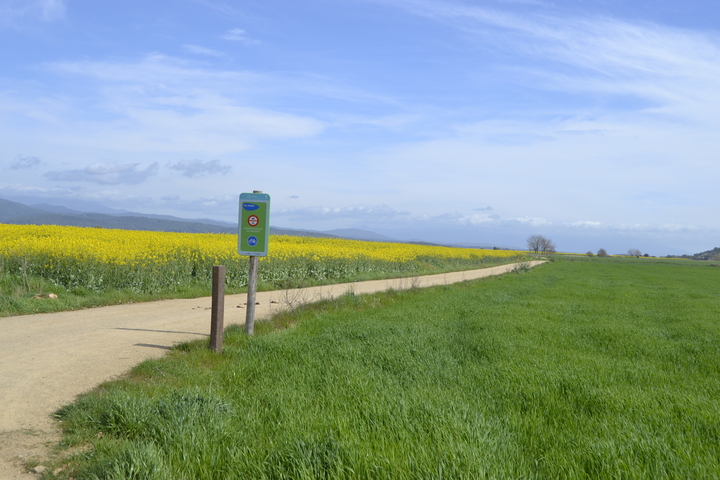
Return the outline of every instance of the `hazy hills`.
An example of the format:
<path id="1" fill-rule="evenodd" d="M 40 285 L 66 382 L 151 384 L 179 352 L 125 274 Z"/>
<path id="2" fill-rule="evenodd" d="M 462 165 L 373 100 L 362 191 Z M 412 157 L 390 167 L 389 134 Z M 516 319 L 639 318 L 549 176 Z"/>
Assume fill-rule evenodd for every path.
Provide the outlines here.
<path id="1" fill-rule="evenodd" d="M 53 225 L 106 228 L 113 229 L 157 231 L 192 233 L 222 233 L 237 234 L 237 228 L 234 224 L 207 219 L 200 219 L 190 220 L 170 216 L 146 214 L 134 212 L 116 211 L 116 213 L 100 213 L 82 212 L 65 207 L 45 204 L 26 205 L 0 198 L 0 223 L 24 225 Z M 334 238 L 340 236 L 328 233 L 271 227 L 271 234 L 302 236 L 325 237 Z M 99 205 L 98 210 L 113 211 Z M 372 232 L 364 232 L 372 236 Z"/>
<path id="2" fill-rule="evenodd" d="M 127 215 L 116 215 L 80 212 L 63 207 L 42 204 L 31 206 L 0 199 L 0 223 L 12 224 L 56 225 L 67 226 L 94 227 L 135 230 L 201 233 L 233 233 L 237 231 L 235 227 L 229 226 L 214 225 L 180 219 L 153 218 L 149 216 Z"/>
<path id="3" fill-rule="evenodd" d="M 688 255 L 674 256 L 676 258 L 683 258 L 697 260 L 711 260 L 715 261 L 720 260 L 720 247 L 715 247 L 714 249 L 692 255 Z"/>

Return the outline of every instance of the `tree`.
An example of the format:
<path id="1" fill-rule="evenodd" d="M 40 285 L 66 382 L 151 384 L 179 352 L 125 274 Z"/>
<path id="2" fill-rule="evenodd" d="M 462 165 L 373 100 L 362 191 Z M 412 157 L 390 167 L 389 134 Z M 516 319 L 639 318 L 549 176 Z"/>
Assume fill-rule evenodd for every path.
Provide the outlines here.
<path id="1" fill-rule="evenodd" d="M 527 242 L 528 250 L 537 253 L 540 251 L 544 240 L 544 237 L 540 235 L 532 235 L 526 240 Z"/>
<path id="2" fill-rule="evenodd" d="M 555 244 L 550 239 L 546 239 L 545 243 L 544 243 L 542 248 L 542 252 L 546 254 L 555 253 L 556 249 Z"/>
<path id="3" fill-rule="evenodd" d="M 636 249 L 629 249 L 628 251 L 628 255 L 631 256 L 639 257 L 643 254 L 642 253 L 640 250 Z"/>
<path id="4" fill-rule="evenodd" d="M 554 243 L 549 239 L 541 235 L 532 235 L 526 240 L 527 242 L 528 250 L 536 253 L 540 252 L 544 254 L 549 253 L 554 253 L 556 248 Z"/>
<path id="5" fill-rule="evenodd" d="M 597 256 L 600 257 L 607 257 L 609 256 L 604 248 L 600 248 L 597 253 Z"/>

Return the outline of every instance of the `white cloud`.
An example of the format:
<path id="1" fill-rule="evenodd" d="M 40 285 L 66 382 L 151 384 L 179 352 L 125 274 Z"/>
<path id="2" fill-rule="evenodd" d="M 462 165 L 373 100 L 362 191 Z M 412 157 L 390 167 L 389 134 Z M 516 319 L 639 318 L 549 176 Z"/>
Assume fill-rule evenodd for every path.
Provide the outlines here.
<path id="1" fill-rule="evenodd" d="M 521 224 L 533 226 L 533 227 L 548 226 L 554 224 L 543 217 L 538 217 L 503 218 L 495 214 L 491 215 L 485 214 L 475 214 L 465 215 L 457 213 L 448 213 L 433 217 L 433 221 L 442 220 L 447 222 L 465 226 L 475 226 L 487 224 L 493 224 L 497 225 L 506 224 Z"/>
<path id="2" fill-rule="evenodd" d="M 574 227 L 585 228 L 583 227 L 592 228 L 600 227 L 602 226 L 601 222 L 595 221 L 588 221 L 582 220 L 580 221 L 573 221 L 568 223 L 569 226 Z"/>
<path id="3" fill-rule="evenodd" d="M 45 173 L 45 177 L 51 180 L 57 181 L 84 182 L 96 183 L 106 185 L 118 185 L 123 184 L 134 185 L 144 182 L 147 178 L 156 174 L 158 169 L 158 165 L 156 161 L 142 170 L 138 170 L 138 163 L 126 164 L 108 164 L 98 163 L 90 165 L 82 169 L 75 169 L 59 171 L 52 171 Z"/>

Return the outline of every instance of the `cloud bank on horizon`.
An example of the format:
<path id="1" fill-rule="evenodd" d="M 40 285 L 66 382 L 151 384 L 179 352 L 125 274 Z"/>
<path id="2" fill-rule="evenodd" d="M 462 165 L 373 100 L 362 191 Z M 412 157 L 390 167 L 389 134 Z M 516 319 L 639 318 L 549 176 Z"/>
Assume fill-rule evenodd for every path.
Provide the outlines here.
<path id="1" fill-rule="evenodd" d="M 720 4 L 710 0 L 694 2 L 638 0 L 591 4 L 577 0 L 540 1 L 340 0 L 257 0 L 238 5 L 214 0 L 102 3 L 55 0 L 0 0 L 1 75 L 0 79 L 0 197 L 20 200 L 97 202 L 109 207 L 182 216 L 235 220 L 238 193 L 260 189 L 273 195 L 273 223 L 281 227 L 310 229 L 363 228 L 403 239 L 522 247 L 528 234 L 549 235 L 562 251 L 638 248 L 653 254 L 702 251 L 720 245 L 719 194 L 720 105 Z"/>

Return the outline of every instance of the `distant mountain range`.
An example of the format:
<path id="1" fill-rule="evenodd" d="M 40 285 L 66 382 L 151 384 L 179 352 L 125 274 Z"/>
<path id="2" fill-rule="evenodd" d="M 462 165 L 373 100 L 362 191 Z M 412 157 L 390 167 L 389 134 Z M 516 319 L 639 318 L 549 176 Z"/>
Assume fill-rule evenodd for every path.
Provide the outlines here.
<path id="1" fill-rule="evenodd" d="M 230 224 L 223 225 L 219 222 L 211 222 L 200 220 L 189 220 L 172 217 L 167 217 L 147 215 L 131 212 L 124 212 L 120 214 L 93 213 L 76 211 L 68 208 L 44 204 L 30 206 L 6 200 L 0 198 L 0 223 L 12 224 L 54 225 L 69 226 L 111 228 L 116 229 L 200 233 L 234 233 L 238 229 Z"/>
<path id="2" fill-rule="evenodd" d="M 42 203 L 31 205 L 0 199 L 0 223 L 31 225 L 52 225 L 107 228 L 112 229 L 157 231 L 191 233 L 222 233 L 237 234 L 237 224 L 207 219 L 185 219 L 171 216 L 146 214 L 136 212 L 113 210 L 99 204 L 97 209 L 106 213 L 85 212 L 61 206 Z M 397 240 L 367 231 L 355 229 L 349 229 L 324 232 L 271 227 L 271 234 L 328 238 L 343 238 L 363 240 L 393 242 Z"/>

